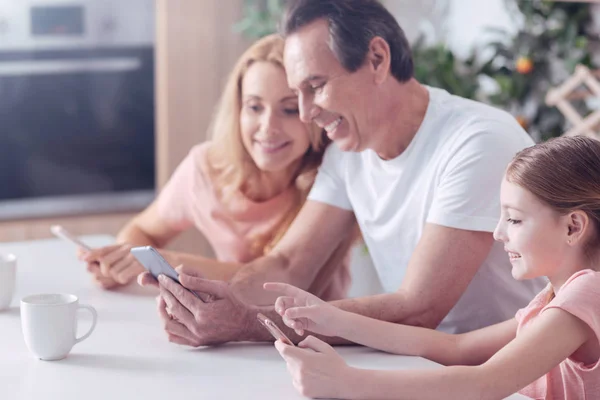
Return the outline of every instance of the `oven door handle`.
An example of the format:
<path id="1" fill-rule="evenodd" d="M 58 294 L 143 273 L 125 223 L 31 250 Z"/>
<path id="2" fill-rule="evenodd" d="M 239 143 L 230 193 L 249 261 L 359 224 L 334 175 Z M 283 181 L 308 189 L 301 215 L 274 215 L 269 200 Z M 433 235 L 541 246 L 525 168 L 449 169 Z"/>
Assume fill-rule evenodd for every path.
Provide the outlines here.
<path id="1" fill-rule="evenodd" d="M 55 75 L 58 75 L 96 72 L 105 73 L 124 72 L 136 70 L 141 67 L 141 60 L 131 57 L 120 57 L 118 58 L 75 59 L 47 60 L 0 61 L 0 77 L 7 76 Z"/>

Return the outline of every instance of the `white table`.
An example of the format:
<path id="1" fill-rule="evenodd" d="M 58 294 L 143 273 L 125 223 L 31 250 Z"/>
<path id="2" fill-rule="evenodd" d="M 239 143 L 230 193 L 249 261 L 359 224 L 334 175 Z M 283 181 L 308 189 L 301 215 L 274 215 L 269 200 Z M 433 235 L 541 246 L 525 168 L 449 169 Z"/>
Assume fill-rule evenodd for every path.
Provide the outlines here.
<path id="1" fill-rule="evenodd" d="M 74 246 L 56 239 L 38 241 L 0 244 L 0 253 L 14 252 L 18 258 L 17 291 L 10 309 L 0 314 L 0 399 L 15 400 L 46 399 L 55 400 L 182 399 L 302 399 L 293 387 L 284 363 L 272 345 L 244 343 L 197 349 L 178 346 L 168 342 L 156 312 L 153 289 L 147 290 L 136 285 L 114 292 L 103 291 L 92 284 L 83 264 L 76 259 Z M 26 295 L 49 292 L 73 293 L 80 298 L 80 303 L 92 304 L 98 310 L 98 325 L 90 338 L 75 346 L 66 360 L 46 362 L 35 359 L 29 353 L 22 338 L 19 311 L 19 299 Z M 359 346 L 338 348 L 343 357 L 352 365 L 367 368 L 390 369 L 418 369 L 439 368 L 438 364 L 421 358 L 390 355 Z M 111 236 L 89 236 L 82 239 L 92 246 L 99 246 L 113 242 Z M 78 330 L 83 333 L 89 326 L 89 318 L 83 318 Z M 525 398 L 513 395 L 510 399 Z"/>

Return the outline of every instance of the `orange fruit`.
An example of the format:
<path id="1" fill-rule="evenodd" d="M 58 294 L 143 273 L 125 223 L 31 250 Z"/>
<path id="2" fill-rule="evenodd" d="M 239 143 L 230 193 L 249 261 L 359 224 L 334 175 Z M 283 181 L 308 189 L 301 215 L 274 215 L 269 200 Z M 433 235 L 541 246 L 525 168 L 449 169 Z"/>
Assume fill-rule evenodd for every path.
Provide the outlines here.
<path id="1" fill-rule="evenodd" d="M 522 56 L 517 59 L 516 64 L 516 70 L 521 74 L 526 74 L 530 73 L 533 69 L 533 62 L 530 58 Z"/>
<path id="2" fill-rule="evenodd" d="M 523 116 L 517 116 L 516 119 L 519 124 L 523 129 L 527 129 L 528 125 L 528 123 L 527 119 Z"/>

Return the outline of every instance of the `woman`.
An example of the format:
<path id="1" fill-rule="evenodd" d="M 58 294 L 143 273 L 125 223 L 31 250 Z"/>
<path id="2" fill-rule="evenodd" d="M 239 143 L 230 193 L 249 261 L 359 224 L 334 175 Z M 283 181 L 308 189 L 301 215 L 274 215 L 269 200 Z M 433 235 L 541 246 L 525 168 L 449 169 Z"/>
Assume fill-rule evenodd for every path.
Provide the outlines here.
<path id="1" fill-rule="evenodd" d="M 300 122 L 297 97 L 288 86 L 283 65 L 283 39 L 273 34 L 257 42 L 243 54 L 230 75 L 211 127 L 212 140 L 194 147 L 183 161 L 154 203 L 128 223 L 118 234 L 116 244 L 80 254 L 97 283 L 106 289 L 130 283 L 144 269 L 128 251 L 134 246 L 151 245 L 160 250 L 181 232 L 195 227 L 208 239 L 216 254 L 216 261 L 195 255 L 159 250 L 171 265 L 185 264 L 196 267 L 208 279 L 229 280 L 246 263 L 266 253 L 282 237 L 306 199 L 327 144 L 327 139 L 321 130 Z M 350 281 L 346 257 L 352 241 L 350 235 L 335 251 L 309 290 L 320 297 L 331 300 L 344 297 Z"/>

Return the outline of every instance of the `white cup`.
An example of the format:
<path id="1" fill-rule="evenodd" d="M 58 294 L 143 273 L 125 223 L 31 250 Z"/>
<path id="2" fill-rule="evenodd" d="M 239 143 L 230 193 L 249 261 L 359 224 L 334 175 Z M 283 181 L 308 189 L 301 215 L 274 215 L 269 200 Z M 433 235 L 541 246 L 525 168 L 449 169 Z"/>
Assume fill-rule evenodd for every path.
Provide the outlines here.
<path id="1" fill-rule="evenodd" d="M 16 281 L 16 266 L 17 260 L 15 255 L 11 254 L 0 254 L 0 311 L 9 308 L 14 294 Z"/>
<path id="2" fill-rule="evenodd" d="M 97 316 L 96 310 L 92 306 L 79 304 L 77 296 L 69 294 L 39 294 L 25 297 L 21 300 L 21 319 L 23 335 L 27 346 L 33 355 L 37 358 L 48 361 L 60 360 L 66 357 L 74 345 L 88 338 L 96 326 Z M 77 329 L 77 312 L 81 309 L 87 310 L 92 314 L 93 320 L 90 328 L 86 334 L 79 338 L 76 337 Z"/>

